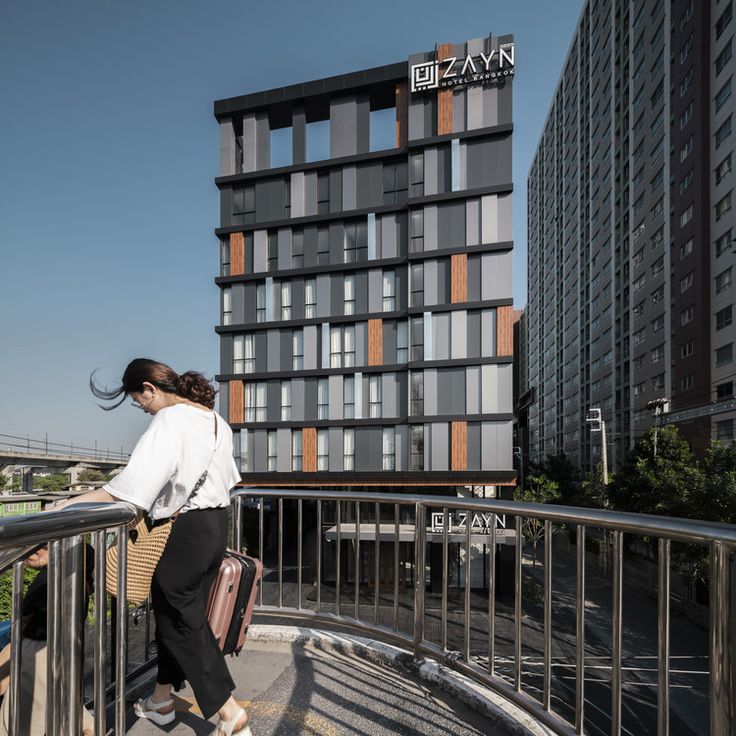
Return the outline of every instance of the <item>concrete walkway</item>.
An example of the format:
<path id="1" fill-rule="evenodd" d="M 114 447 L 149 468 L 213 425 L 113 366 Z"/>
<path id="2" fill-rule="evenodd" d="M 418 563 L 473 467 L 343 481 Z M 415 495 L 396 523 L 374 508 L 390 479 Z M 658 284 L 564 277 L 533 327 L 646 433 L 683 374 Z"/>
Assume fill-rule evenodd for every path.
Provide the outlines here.
<path id="1" fill-rule="evenodd" d="M 517 728 L 511 729 L 472 709 L 437 685 L 429 684 L 406 670 L 390 666 L 384 662 L 359 656 L 349 651 L 319 648 L 296 642 L 251 640 L 239 657 L 227 659 L 237 686 L 235 696 L 248 711 L 254 736 L 289 736 L 299 734 L 334 736 L 353 734 L 420 736 L 478 736 L 482 735 L 507 736 L 513 733 L 523 733 Z M 191 691 L 184 689 L 176 700 L 177 720 L 169 726 L 159 727 L 149 722 L 137 720 L 130 710 L 127 734 L 134 736 L 164 734 L 210 736 L 214 726 L 202 720 Z"/>

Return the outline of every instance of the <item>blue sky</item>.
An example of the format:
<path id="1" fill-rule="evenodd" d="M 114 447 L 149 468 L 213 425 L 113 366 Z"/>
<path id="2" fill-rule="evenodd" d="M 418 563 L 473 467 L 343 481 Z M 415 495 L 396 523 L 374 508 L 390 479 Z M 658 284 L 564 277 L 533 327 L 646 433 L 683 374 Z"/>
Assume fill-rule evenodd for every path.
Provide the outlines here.
<path id="1" fill-rule="evenodd" d="M 115 383 L 130 358 L 149 355 L 170 363 L 176 370 L 197 369 L 211 376 L 218 372 L 218 293 L 213 280 L 218 268 L 218 194 L 214 184 L 219 158 L 219 132 L 211 110 L 218 99 L 404 60 L 412 53 L 432 49 L 436 44 L 495 34 L 516 35 L 516 74 L 514 84 L 514 294 L 517 307 L 526 301 L 526 175 L 584 0 L 463 1 L 452 4 L 437 0 L 358 3 L 320 0 L 269 3 L 229 0 L 130 0 L 118 3 L 102 0 L 5 0 L 0 21 L 0 256 L 0 432 L 102 447 L 131 449 L 149 419 L 127 406 L 110 413 L 99 410 L 88 388 L 88 376 L 96 368 L 104 382 Z"/>

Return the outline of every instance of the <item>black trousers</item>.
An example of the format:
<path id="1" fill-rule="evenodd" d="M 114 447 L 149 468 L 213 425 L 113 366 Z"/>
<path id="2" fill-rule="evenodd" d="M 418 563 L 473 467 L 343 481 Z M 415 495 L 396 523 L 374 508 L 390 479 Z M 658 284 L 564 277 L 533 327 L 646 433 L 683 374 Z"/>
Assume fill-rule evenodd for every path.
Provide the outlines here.
<path id="1" fill-rule="evenodd" d="M 218 645 L 206 619 L 206 608 L 210 589 L 217 575 L 226 547 L 228 513 L 226 508 L 190 510 L 177 518 L 152 580 L 152 602 L 156 620 L 156 640 L 158 647 L 158 684 L 170 684 L 178 691 L 185 680 L 189 682 L 204 717 L 209 718 L 216 713 L 229 697 L 235 686 Z"/>

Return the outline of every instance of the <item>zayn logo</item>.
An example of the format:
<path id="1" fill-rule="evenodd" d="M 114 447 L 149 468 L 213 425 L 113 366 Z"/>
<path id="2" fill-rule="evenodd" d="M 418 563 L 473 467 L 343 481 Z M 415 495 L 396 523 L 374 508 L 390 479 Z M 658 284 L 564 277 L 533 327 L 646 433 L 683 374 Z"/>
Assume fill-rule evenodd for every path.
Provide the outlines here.
<path id="1" fill-rule="evenodd" d="M 411 92 L 415 92 L 439 88 L 439 83 L 439 63 L 435 61 L 413 65 L 411 68 Z"/>

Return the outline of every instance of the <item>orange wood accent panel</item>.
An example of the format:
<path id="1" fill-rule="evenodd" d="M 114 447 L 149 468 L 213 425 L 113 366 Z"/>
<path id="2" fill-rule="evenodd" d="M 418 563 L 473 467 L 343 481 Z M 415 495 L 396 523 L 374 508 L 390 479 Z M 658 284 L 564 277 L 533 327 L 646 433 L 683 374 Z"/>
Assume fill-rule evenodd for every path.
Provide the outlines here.
<path id="1" fill-rule="evenodd" d="M 438 106 L 437 135 L 449 134 L 453 132 L 453 93 L 452 88 L 447 88 L 439 91 L 437 95 Z M 437 57 L 440 61 L 445 58 L 453 55 L 453 44 L 442 44 L 438 46 Z M 446 69 L 446 65 L 440 65 L 440 73 L 444 73 Z"/>
<path id="2" fill-rule="evenodd" d="M 396 110 L 396 143 L 397 147 L 405 147 L 408 142 L 408 88 L 406 82 L 397 83 L 395 90 Z"/>
<path id="3" fill-rule="evenodd" d="M 302 467 L 304 472 L 316 472 L 317 468 L 317 433 L 315 428 L 304 428 L 302 431 Z"/>
<path id="4" fill-rule="evenodd" d="M 510 306 L 497 307 L 496 313 L 497 315 L 497 348 L 496 352 L 498 356 L 513 356 L 513 308 Z"/>
<path id="5" fill-rule="evenodd" d="M 383 356 L 382 333 L 383 332 L 382 318 L 368 320 L 368 366 L 375 366 L 383 364 Z"/>
<path id="6" fill-rule="evenodd" d="M 229 423 L 244 423 L 244 382 L 241 380 L 231 380 L 229 383 Z"/>
<path id="7" fill-rule="evenodd" d="M 463 421 L 451 422 L 451 471 L 458 471 L 467 470 L 468 459 L 467 444 L 467 422 Z"/>
<path id="8" fill-rule="evenodd" d="M 232 233 L 230 236 L 230 271 L 231 275 L 240 275 L 245 273 L 244 240 L 244 233 Z"/>
<path id="9" fill-rule="evenodd" d="M 467 302 L 467 254 L 456 254 L 451 256 L 451 303 L 462 303 Z"/>

